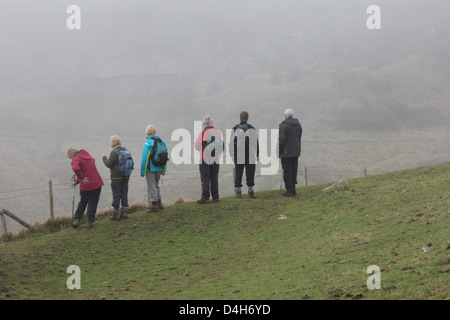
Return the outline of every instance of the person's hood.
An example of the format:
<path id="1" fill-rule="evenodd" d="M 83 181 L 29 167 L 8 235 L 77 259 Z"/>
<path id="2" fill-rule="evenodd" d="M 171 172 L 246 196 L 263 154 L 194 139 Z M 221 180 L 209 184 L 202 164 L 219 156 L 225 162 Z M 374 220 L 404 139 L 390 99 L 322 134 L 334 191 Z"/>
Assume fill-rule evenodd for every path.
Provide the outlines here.
<path id="1" fill-rule="evenodd" d="M 286 119 L 281 123 L 284 124 L 292 126 L 300 126 L 300 123 L 298 119 L 294 118 L 288 118 Z"/>
<path id="2" fill-rule="evenodd" d="M 78 156 L 83 159 L 85 160 L 89 160 L 93 158 L 91 156 L 87 151 L 83 149 L 79 151 L 76 156 Z"/>

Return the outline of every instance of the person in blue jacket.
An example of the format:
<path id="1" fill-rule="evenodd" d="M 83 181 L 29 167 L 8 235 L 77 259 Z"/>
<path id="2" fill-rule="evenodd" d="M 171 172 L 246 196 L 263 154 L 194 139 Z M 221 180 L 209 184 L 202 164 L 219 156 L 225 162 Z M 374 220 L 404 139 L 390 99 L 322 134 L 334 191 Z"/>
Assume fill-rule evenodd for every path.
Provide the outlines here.
<path id="1" fill-rule="evenodd" d="M 141 177 L 146 177 L 147 184 L 148 200 L 149 208 L 146 212 L 156 212 L 160 210 L 164 209 L 161 199 L 161 194 L 160 190 L 159 183 L 161 176 L 165 174 L 166 170 L 167 164 L 162 166 L 158 166 L 153 163 L 152 156 L 153 148 L 156 140 L 160 139 L 156 134 L 156 129 L 154 125 L 149 125 L 146 129 L 147 139 L 144 145 L 142 156 L 141 165 Z M 160 141 L 165 145 L 165 142 L 161 139 Z"/>

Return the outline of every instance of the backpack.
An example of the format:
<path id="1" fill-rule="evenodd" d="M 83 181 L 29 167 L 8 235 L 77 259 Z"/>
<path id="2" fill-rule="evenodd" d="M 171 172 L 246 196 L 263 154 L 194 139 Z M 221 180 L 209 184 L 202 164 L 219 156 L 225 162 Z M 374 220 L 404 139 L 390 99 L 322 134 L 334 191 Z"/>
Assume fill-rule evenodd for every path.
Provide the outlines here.
<path id="1" fill-rule="evenodd" d="M 234 157 L 235 162 L 238 164 L 251 163 L 253 164 L 256 158 L 254 156 L 256 155 L 258 148 L 258 138 L 256 132 L 254 128 L 247 124 L 239 124 L 236 128 L 233 135 L 233 141 L 232 139 L 234 149 L 230 150 L 230 154 Z"/>
<path id="2" fill-rule="evenodd" d="M 248 124 L 239 124 L 234 132 L 234 144 L 236 152 L 238 152 L 238 150 L 246 150 L 245 147 L 246 143 L 248 146 L 249 141 L 249 137 L 245 135 L 245 133 L 249 128 Z M 244 149 L 241 149 L 243 145 Z M 245 140 L 244 137 L 244 135 L 245 136 Z"/>
<path id="3" fill-rule="evenodd" d="M 213 158 L 222 154 L 224 150 L 224 143 L 219 132 L 215 129 L 210 129 L 209 128 L 210 132 L 214 130 L 217 134 L 209 134 L 210 138 L 207 142 L 205 149 L 205 152 L 207 149 L 207 151 L 211 150 L 210 154 Z M 216 155 L 216 151 L 217 149 L 218 153 Z M 216 137 L 218 137 L 217 141 Z"/>
<path id="4" fill-rule="evenodd" d="M 168 150 L 166 144 L 158 137 L 159 138 L 154 137 L 150 137 L 154 142 L 153 148 L 152 148 L 150 156 L 151 162 L 157 167 L 164 167 L 169 160 L 168 155 Z"/>
<path id="5" fill-rule="evenodd" d="M 134 171 L 134 162 L 132 158 L 131 153 L 128 149 L 124 148 L 122 150 L 114 149 L 118 154 L 118 160 L 116 165 L 115 166 L 116 171 L 121 175 L 124 176 L 130 176 L 132 172 L 133 169 Z"/>

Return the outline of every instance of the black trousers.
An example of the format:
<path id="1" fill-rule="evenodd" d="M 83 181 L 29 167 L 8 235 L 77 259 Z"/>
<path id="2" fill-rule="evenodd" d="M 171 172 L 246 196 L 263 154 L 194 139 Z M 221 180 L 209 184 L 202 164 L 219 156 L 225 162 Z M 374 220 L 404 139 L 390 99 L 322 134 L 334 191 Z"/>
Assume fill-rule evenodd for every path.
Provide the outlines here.
<path id="1" fill-rule="evenodd" d="M 124 207 L 128 207 L 129 206 L 128 201 L 128 195 L 129 177 L 127 176 L 128 177 L 124 177 L 121 179 L 111 179 L 111 185 L 112 193 L 113 197 L 112 206 L 115 210 L 119 210 L 120 206 L 121 203 L 123 208 Z"/>
<path id="2" fill-rule="evenodd" d="M 219 185 L 218 180 L 220 164 L 215 163 L 208 165 L 203 159 L 202 162 L 199 166 L 200 173 L 202 186 L 202 199 L 209 199 L 211 195 L 213 199 L 219 199 Z"/>
<path id="3" fill-rule="evenodd" d="M 101 191 L 101 187 L 91 191 L 84 191 L 80 190 L 80 201 L 78 205 L 77 209 L 74 215 L 74 219 L 82 219 L 87 206 L 87 218 L 90 222 L 94 222 Z"/>
<path id="4" fill-rule="evenodd" d="M 298 163 L 298 157 L 290 157 L 288 158 L 281 158 L 282 167 L 283 171 L 283 177 L 286 189 L 295 188 L 295 187 L 297 183 Z"/>
<path id="5" fill-rule="evenodd" d="M 248 163 L 244 164 L 235 164 L 235 187 L 242 187 L 242 181 L 244 169 L 245 169 L 246 175 L 246 185 L 249 187 L 253 187 L 255 184 L 254 180 L 256 168 L 256 164 L 251 164 Z"/>

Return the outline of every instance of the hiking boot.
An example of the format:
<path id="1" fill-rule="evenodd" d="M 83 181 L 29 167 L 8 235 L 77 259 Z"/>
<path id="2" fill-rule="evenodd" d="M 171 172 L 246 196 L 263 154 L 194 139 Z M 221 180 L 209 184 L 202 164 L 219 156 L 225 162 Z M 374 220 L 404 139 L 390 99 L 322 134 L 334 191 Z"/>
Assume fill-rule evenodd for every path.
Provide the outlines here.
<path id="1" fill-rule="evenodd" d="M 158 212 L 160 210 L 158 206 L 159 205 L 151 205 L 149 209 L 148 208 L 147 213 L 156 212 Z"/>
<path id="2" fill-rule="evenodd" d="M 126 219 L 128 217 L 127 214 L 128 207 L 122 207 L 120 215 L 121 220 L 122 219 Z"/>
<path id="3" fill-rule="evenodd" d="M 80 219 L 74 219 L 72 223 L 72 227 L 75 228 L 79 227 L 81 222 L 80 223 Z"/>
<path id="4" fill-rule="evenodd" d="M 295 187 L 286 187 L 286 192 L 283 193 L 284 196 L 293 196 L 297 195 Z"/>
<path id="5" fill-rule="evenodd" d="M 112 221 L 117 221 L 121 219 L 120 215 L 119 210 L 114 210 L 113 214 L 109 219 Z"/>
<path id="6" fill-rule="evenodd" d="M 158 209 L 161 210 L 163 210 L 165 208 L 163 204 L 161 203 L 158 204 Z"/>
<path id="7" fill-rule="evenodd" d="M 217 199 L 211 199 L 213 200 L 211 201 L 216 203 L 220 201 L 219 198 L 215 198 Z"/>
<path id="8" fill-rule="evenodd" d="M 255 199 L 256 197 L 254 193 L 254 191 L 249 191 L 248 193 L 248 197 L 252 199 Z"/>
<path id="9" fill-rule="evenodd" d="M 86 222 L 86 227 L 89 229 L 93 227 L 94 223 L 92 220 L 92 222 L 88 220 Z"/>
<path id="10" fill-rule="evenodd" d="M 236 192 L 236 199 L 241 199 L 242 197 L 242 192 Z"/>
<path id="11" fill-rule="evenodd" d="M 287 190 L 281 194 L 284 196 L 289 196 L 287 197 L 293 196 L 295 195 L 294 190 L 293 192 L 292 188 L 287 188 Z"/>
<path id="12" fill-rule="evenodd" d="M 202 198 L 196 202 L 199 204 L 209 204 L 210 202 L 210 200 L 208 199 Z"/>

